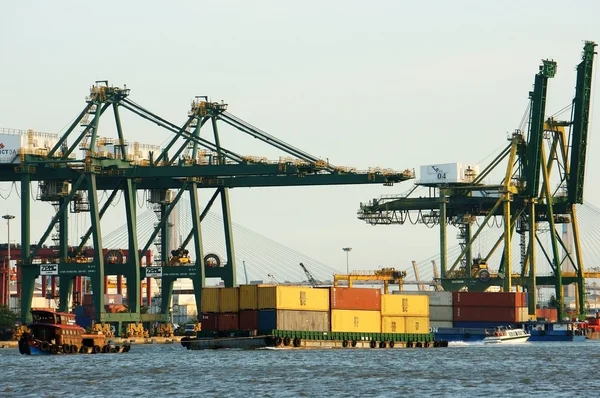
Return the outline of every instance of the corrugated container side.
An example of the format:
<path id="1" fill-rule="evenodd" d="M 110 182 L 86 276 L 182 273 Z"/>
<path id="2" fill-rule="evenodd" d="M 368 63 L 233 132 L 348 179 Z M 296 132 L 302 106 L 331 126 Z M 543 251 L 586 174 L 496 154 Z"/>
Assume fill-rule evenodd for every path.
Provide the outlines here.
<path id="1" fill-rule="evenodd" d="M 329 331 L 329 313 L 321 311 L 286 310 L 272 310 L 259 310 L 259 330 L 270 330 L 274 329 L 283 330 L 312 331 Z"/>
<path id="2" fill-rule="evenodd" d="M 430 313 L 429 317 L 431 321 L 446 321 L 453 322 L 453 306 L 429 306 Z"/>
<path id="3" fill-rule="evenodd" d="M 406 333 L 415 333 L 420 334 L 425 333 L 429 333 L 430 329 L 430 322 L 428 317 L 406 317 Z"/>
<path id="4" fill-rule="evenodd" d="M 330 287 L 330 309 L 349 310 L 362 310 L 379 311 L 381 308 L 381 289 L 358 288 L 336 287 Z"/>
<path id="5" fill-rule="evenodd" d="M 219 312 L 220 307 L 219 303 L 220 295 L 220 288 L 202 288 L 201 297 L 201 312 L 206 313 L 212 312 L 216 313 Z"/>
<path id="6" fill-rule="evenodd" d="M 240 285 L 239 290 L 239 295 L 240 297 L 239 302 L 239 306 L 240 310 L 254 310 L 258 309 L 258 285 Z"/>
<path id="7" fill-rule="evenodd" d="M 259 309 L 301 310 L 310 311 L 329 311 L 329 289 L 315 289 L 310 287 L 292 286 L 258 286 L 258 299 Z"/>
<path id="8" fill-rule="evenodd" d="M 220 293 L 219 302 L 219 312 L 226 313 L 231 313 L 239 311 L 239 288 L 235 287 L 226 287 L 219 289 Z"/>
<path id="9" fill-rule="evenodd" d="M 519 307 L 526 307 L 527 305 L 527 293 L 523 292 L 516 292 L 516 306 Z"/>
<path id="10" fill-rule="evenodd" d="M 401 317 L 381 316 L 381 333 L 405 333 L 406 323 L 406 317 Z"/>
<path id="11" fill-rule="evenodd" d="M 453 296 L 452 292 L 446 291 L 394 291 L 393 294 L 400 295 L 400 294 L 409 295 L 425 295 L 429 296 L 429 307 L 438 306 L 453 306 Z"/>
<path id="12" fill-rule="evenodd" d="M 255 330 L 259 329 L 259 323 L 258 319 L 259 311 L 257 310 L 240 310 L 239 315 L 239 326 L 240 330 Z"/>
<path id="13" fill-rule="evenodd" d="M 439 328 L 453 328 L 454 326 L 453 322 L 451 321 L 436 321 L 430 320 L 430 330 L 431 328 L 433 333 L 434 332 L 436 331 L 432 329 Z"/>
<path id="14" fill-rule="evenodd" d="M 463 307 L 471 306 L 476 307 L 517 307 L 516 296 L 521 293 L 511 292 L 453 292 L 453 305 Z"/>
<path id="15" fill-rule="evenodd" d="M 557 320 L 557 309 L 555 308 L 548 308 L 544 309 L 536 309 L 536 317 L 539 318 L 544 318 L 548 320 L 548 321 L 552 321 L 556 322 Z"/>
<path id="16" fill-rule="evenodd" d="M 201 316 L 201 326 L 202 330 L 213 331 L 218 331 L 218 320 L 217 313 L 216 313 L 210 312 L 212 313 L 202 313 Z"/>
<path id="17" fill-rule="evenodd" d="M 518 322 L 520 309 L 515 307 L 486 307 L 464 306 L 455 306 L 453 307 L 454 311 L 454 322 L 461 321 L 492 322 Z"/>
<path id="18" fill-rule="evenodd" d="M 519 311 L 519 322 L 525 322 L 529 320 L 529 316 L 528 309 L 527 307 L 521 307 Z"/>
<path id="19" fill-rule="evenodd" d="M 429 316 L 429 296 L 425 295 L 393 295 L 385 294 L 380 297 L 382 298 L 381 311 L 382 316 Z"/>
<path id="20" fill-rule="evenodd" d="M 239 330 L 239 316 L 237 312 L 235 313 L 220 313 L 217 315 L 218 323 L 218 331 L 228 331 Z"/>
<path id="21" fill-rule="evenodd" d="M 343 310 L 331 310 L 331 332 L 356 332 L 381 333 L 381 311 L 375 311 Z"/>

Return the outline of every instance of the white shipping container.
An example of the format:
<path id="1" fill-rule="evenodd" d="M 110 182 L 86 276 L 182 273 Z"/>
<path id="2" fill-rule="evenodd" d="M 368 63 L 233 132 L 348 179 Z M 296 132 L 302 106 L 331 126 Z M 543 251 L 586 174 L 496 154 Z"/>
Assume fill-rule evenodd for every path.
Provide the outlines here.
<path id="1" fill-rule="evenodd" d="M 452 322 L 453 318 L 453 306 L 430 306 L 430 321 L 447 321 Z"/>
<path id="2" fill-rule="evenodd" d="M 444 163 L 446 164 L 426 165 L 420 167 L 419 184 L 435 184 L 458 183 L 471 183 L 478 174 L 479 172 L 479 166 L 465 163 Z"/>
<path id="3" fill-rule="evenodd" d="M 393 294 L 416 295 L 429 295 L 430 310 L 434 306 L 453 306 L 452 292 L 442 291 L 438 292 L 434 291 L 394 291 Z"/>

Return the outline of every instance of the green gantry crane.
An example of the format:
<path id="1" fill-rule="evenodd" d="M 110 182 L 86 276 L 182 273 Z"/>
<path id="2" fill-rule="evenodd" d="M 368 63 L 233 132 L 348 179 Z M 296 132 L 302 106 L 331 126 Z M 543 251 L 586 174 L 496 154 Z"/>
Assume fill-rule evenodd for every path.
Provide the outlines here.
<path id="1" fill-rule="evenodd" d="M 578 227 L 576 205 L 583 203 L 583 195 L 591 90 L 592 70 L 596 44 L 587 40 L 584 45 L 582 59 L 577 68 L 576 92 L 572 104 L 571 121 L 560 121 L 545 118 L 545 111 L 548 82 L 556 74 L 556 62 L 544 59 L 535 78 L 533 91 L 529 93 L 530 103 L 528 135 L 518 130 L 511 135 L 508 144 L 494 160 L 477 175 L 469 168 L 460 182 L 419 182 L 407 196 L 394 198 L 386 197 L 359 205 L 358 218 L 372 224 L 403 224 L 409 220 L 430 225 L 439 225 L 439 236 L 441 283 L 445 290 L 467 290 L 482 291 L 496 285 L 509 292 L 514 284 L 521 286 L 529 293 L 529 315 L 536 315 L 536 284 L 555 286 L 560 320 L 563 308 L 563 284 L 577 283 L 578 308 L 582 316 L 585 308 L 585 275 Z M 503 232 L 488 252 L 474 259 L 473 246 L 479 235 L 495 217 L 503 220 Z M 462 251 L 456 259 L 449 259 L 447 253 L 447 225 L 458 226 Z M 514 272 L 511 260 L 511 238 L 515 232 L 519 235 L 521 251 L 521 272 Z M 569 224 L 573 231 L 574 253 L 570 253 L 556 228 L 556 224 Z M 551 268 L 553 275 L 545 277 L 536 276 L 536 263 L 538 247 Z M 507 164 L 503 180 L 493 186 L 483 182 L 504 160 Z M 488 265 L 491 256 L 503 243 L 503 250 L 497 273 L 490 272 Z M 550 247 L 541 241 L 537 233 L 545 223 L 550 236 Z M 429 186 L 429 195 L 425 197 L 410 197 L 418 186 Z M 561 268 L 566 264 L 572 265 L 576 272 L 564 273 Z"/>

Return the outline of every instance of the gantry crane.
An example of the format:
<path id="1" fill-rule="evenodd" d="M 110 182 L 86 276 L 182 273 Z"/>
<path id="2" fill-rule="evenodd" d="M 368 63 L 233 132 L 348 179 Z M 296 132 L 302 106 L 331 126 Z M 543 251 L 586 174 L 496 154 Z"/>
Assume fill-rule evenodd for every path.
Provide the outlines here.
<path id="1" fill-rule="evenodd" d="M 529 314 L 534 316 L 536 305 L 536 284 L 555 285 L 560 319 L 562 315 L 563 283 L 578 283 L 578 307 L 582 312 L 585 307 L 585 275 L 578 229 L 576 205 L 583 203 L 583 195 L 593 62 L 596 44 L 588 40 L 584 45 L 582 59 L 578 65 L 575 95 L 572 104 L 571 121 L 559 121 L 545 117 L 545 111 L 548 82 L 556 74 L 556 62 L 544 59 L 535 77 L 534 90 L 530 94 L 528 133 L 517 130 L 510 136 L 509 143 L 493 161 L 483 169 L 479 175 L 465 173 L 463 181 L 420 184 L 415 185 L 429 187 L 429 195 L 425 197 L 386 197 L 361 205 L 357 217 L 371 224 L 403 224 L 409 220 L 433 226 L 439 224 L 440 269 L 442 286 L 447 290 L 485 290 L 492 285 L 501 286 L 509 292 L 513 285 L 520 285 L 529 292 Z M 489 252 L 477 258 L 473 257 L 472 248 L 480 233 L 496 218 L 501 219 L 503 232 Z M 448 224 L 460 229 L 461 252 L 456 259 L 447 259 L 447 228 Z M 520 236 L 522 265 L 520 272 L 513 272 L 511 241 L 514 232 Z M 573 231 L 574 253 L 569 253 L 556 228 L 556 224 L 568 224 Z M 538 247 L 552 269 L 553 275 L 546 277 L 537 276 Z M 485 184 L 483 180 L 505 160 L 504 178 L 496 184 Z M 488 265 L 491 255 L 503 244 L 503 249 L 497 272 L 490 272 Z M 543 223 L 549 233 L 551 245 L 546 245 L 541 241 L 538 233 Z M 571 274 L 562 273 L 562 265 L 570 263 L 576 271 Z M 562 248 L 564 256 L 559 253 Z"/>
<path id="2" fill-rule="evenodd" d="M 176 124 L 153 113 L 130 99 L 130 89 L 109 86 L 108 81 L 98 81 L 91 88 L 83 109 L 52 148 L 42 152 L 21 150 L 10 163 L 0 164 L 0 182 L 20 183 L 21 247 L 23 255 L 18 264 L 21 274 L 21 315 L 24 322 L 28 321 L 35 280 L 40 274 L 40 267 L 35 260 L 44 244 L 54 230 L 58 229 L 56 265 L 50 272 L 60 279 L 60 311 L 66 311 L 75 276 L 90 277 L 97 322 L 130 322 L 167 320 L 174 282 L 178 278 L 192 278 L 197 308 L 201 306 L 201 290 L 206 277 L 221 278 L 226 286 L 236 286 L 235 254 L 228 188 L 371 184 L 390 185 L 414 178 L 412 169 L 401 172 L 376 168 L 361 173 L 352 168 L 336 166 L 282 141 L 227 112 L 227 104 L 209 101 L 207 97 L 195 97 L 184 123 Z M 68 221 L 70 213 L 88 213 L 91 225 L 79 241 L 78 251 L 82 250 L 90 239 L 93 248 L 104 248 L 100 221 L 119 196 L 123 195 L 128 235 L 127 255 L 123 264 L 112 264 L 100 254 L 70 262 Z M 139 145 L 128 141 L 120 119 L 123 109 L 158 126 L 171 137 L 165 147 L 147 152 L 147 157 L 139 157 Z M 284 154 L 278 161 L 243 155 L 221 144 L 218 125 L 224 123 L 279 150 Z M 215 202 L 221 205 L 226 252 L 223 261 L 213 254 L 204 255 L 201 222 Z M 183 195 L 188 195 L 191 208 L 192 227 L 180 247 L 168 248 L 169 237 L 168 218 Z M 57 211 L 34 247 L 31 243 L 31 184 L 39 182 L 39 200 L 55 205 Z M 126 294 L 130 313 L 105 313 L 103 294 L 106 275 L 124 276 L 127 280 Z M 136 199 L 140 193 L 146 193 L 150 203 L 160 218 L 149 239 L 138 246 Z M 144 278 L 155 278 L 161 281 L 162 306 L 160 315 L 141 314 L 140 281 Z M 160 255 L 143 268 L 140 261 L 140 253 L 146 253 L 159 238 Z M 114 116 L 113 137 L 99 136 L 99 125 L 110 112 Z M 200 204 L 197 189 L 210 189 L 215 191 L 208 203 Z M 102 205 L 98 195 L 104 191 L 110 192 Z M 79 158 L 75 153 L 78 148 L 84 152 Z M 195 259 L 188 257 L 187 250 L 194 253 Z"/>
<path id="3" fill-rule="evenodd" d="M 382 281 L 384 284 L 384 293 L 388 295 L 389 289 L 389 284 L 394 283 L 399 285 L 400 290 L 402 290 L 402 285 L 407 273 L 404 271 L 398 271 L 394 268 L 383 268 L 373 271 L 354 271 L 349 274 L 334 274 L 334 287 L 337 287 L 339 281 L 348 281 L 348 287 L 353 287 L 353 281 Z"/>

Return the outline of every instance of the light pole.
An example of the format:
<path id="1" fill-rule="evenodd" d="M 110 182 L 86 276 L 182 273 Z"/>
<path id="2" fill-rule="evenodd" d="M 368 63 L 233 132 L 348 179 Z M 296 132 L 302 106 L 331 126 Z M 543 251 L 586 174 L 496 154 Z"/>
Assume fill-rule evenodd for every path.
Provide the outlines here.
<path id="1" fill-rule="evenodd" d="M 346 252 L 347 274 L 349 274 L 349 252 L 353 249 L 350 247 L 346 247 L 341 249 Z"/>
<path id="2" fill-rule="evenodd" d="M 2 216 L 2 218 L 7 220 L 7 236 L 8 244 L 7 251 L 8 263 L 8 267 L 10 270 L 11 253 L 10 234 L 10 220 L 15 218 L 15 216 L 8 214 Z"/>

